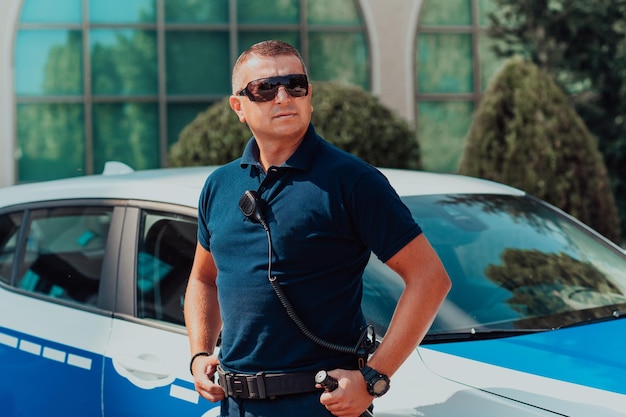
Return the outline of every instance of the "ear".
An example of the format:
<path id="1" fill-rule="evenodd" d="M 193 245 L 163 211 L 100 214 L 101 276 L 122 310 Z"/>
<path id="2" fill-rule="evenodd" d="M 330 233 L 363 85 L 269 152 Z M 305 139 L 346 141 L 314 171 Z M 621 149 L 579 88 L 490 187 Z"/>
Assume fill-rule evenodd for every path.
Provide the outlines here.
<path id="1" fill-rule="evenodd" d="M 246 119 L 242 108 L 241 100 L 243 97 L 231 95 L 229 99 L 229 103 L 231 108 L 237 115 L 240 121 L 240 122 L 245 123 Z"/>
<path id="2" fill-rule="evenodd" d="M 312 90 L 313 92 L 312 86 L 313 85 L 309 83 L 308 90 L 309 99 L 311 99 L 312 95 Z M 312 101 L 310 106 L 311 108 L 311 112 L 315 111 L 314 110 L 314 106 L 313 108 Z"/>

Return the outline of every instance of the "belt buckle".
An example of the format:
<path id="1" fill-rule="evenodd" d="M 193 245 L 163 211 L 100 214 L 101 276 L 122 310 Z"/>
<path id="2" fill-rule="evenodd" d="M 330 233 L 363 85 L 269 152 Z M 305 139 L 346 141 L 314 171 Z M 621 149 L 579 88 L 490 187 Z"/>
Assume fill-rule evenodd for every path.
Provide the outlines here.
<path id="1" fill-rule="evenodd" d="M 249 398 L 248 387 L 247 383 L 246 378 L 230 372 L 224 372 L 224 378 L 226 389 L 226 395 L 235 398 Z"/>
<path id="2" fill-rule="evenodd" d="M 256 382 L 258 395 L 258 399 L 266 399 L 268 398 L 266 390 L 265 381 L 265 373 L 263 372 L 259 372 L 255 374 L 255 380 Z M 272 397 L 269 398 L 272 399 Z"/>
<path id="3" fill-rule="evenodd" d="M 239 398 L 248 398 L 248 388 L 246 379 L 235 375 L 231 375 L 231 386 L 234 397 Z"/>
<path id="4" fill-rule="evenodd" d="M 260 372 L 254 375 L 245 375 L 230 373 L 226 373 L 225 377 L 229 393 L 227 394 L 235 398 L 252 399 L 268 399 L 265 384 L 265 372 Z"/>

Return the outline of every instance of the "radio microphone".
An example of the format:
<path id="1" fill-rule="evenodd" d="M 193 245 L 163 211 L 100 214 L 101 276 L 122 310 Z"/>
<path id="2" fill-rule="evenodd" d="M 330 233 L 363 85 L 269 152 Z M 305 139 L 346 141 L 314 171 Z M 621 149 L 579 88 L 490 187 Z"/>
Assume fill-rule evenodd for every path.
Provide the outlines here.
<path id="1" fill-rule="evenodd" d="M 265 208 L 266 204 L 264 200 L 263 201 L 257 191 L 250 190 L 246 190 L 239 200 L 239 207 L 245 217 L 251 220 L 252 222 L 261 224 L 266 231 L 268 230 L 268 226 L 264 216 Z"/>

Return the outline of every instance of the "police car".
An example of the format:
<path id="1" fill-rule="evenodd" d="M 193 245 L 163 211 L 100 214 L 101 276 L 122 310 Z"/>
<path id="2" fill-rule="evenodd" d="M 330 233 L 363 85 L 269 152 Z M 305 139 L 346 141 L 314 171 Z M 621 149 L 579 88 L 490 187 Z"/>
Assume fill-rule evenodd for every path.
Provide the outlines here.
<path id="1" fill-rule="evenodd" d="M 109 163 L 101 175 L 0 188 L 0 416 L 217 416 L 219 407 L 197 396 L 188 367 L 190 354 L 183 321 L 184 292 L 196 241 L 196 208 L 200 189 L 213 167 L 166 169 L 134 172 L 123 164 Z M 622 379 L 625 372 L 626 316 L 626 257 L 622 250 L 571 217 L 515 188 L 462 176 L 395 170 L 382 170 L 414 214 L 450 274 L 454 285 L 423 343 L 393 377 L 390 392 L 374 402 L 376 417 L 423 416 L 427 417 L 626 416 L 626 386 Z M 384 336 L 403 283 L 390 269 L 372 257 L 364 277 L 363 310 L 380 338 Z"/>

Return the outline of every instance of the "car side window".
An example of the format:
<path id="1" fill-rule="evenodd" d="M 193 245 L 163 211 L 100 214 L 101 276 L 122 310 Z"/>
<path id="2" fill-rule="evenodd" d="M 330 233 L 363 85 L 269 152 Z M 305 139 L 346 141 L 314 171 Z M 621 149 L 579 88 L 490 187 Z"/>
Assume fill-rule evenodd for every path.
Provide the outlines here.
<path id="1" fill-rule="evenodd" d="M 112 215 L 112 208 L 94 207 L 60 207 L 32 210 L 29 215 L 23 256 L 21 260 L 16 286 L 24 290 L 66 300 L 92 305 L 96 304 L 107 238 Z"/>
<path id="2" fill-rule="evenodd" d="M 141 218 L 141 231 L 138 251 L 136 271 L 137 281 L 137 311 L 138 317 L 158 320 L 177 324 L 184 325 L 183 309 L 184 295 L 189 274 L 191 270 L 196 245 L 197 225 L 196 219 L 186 216 L 147 211 L 143 211 Z"/>
<path id="3" fill-rule="evenodd" d="M 0 281 L 10 285 L 13 272 L 13 266 L 15 261 L 18 234 L 22 222 L 23 212 L 5 214 L 0 216 Z"/>

